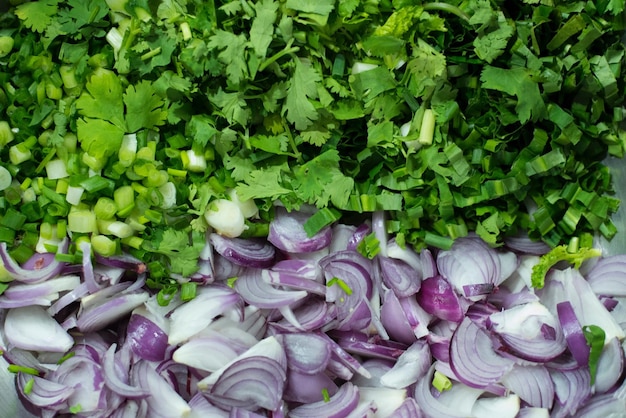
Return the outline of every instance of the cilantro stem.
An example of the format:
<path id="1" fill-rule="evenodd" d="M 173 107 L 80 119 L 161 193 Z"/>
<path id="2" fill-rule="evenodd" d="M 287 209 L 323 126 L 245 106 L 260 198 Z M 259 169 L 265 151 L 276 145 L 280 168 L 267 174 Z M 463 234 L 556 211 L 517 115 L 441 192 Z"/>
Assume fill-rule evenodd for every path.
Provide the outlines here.
<path id="1" fill-rule="evenodd" d="M 268 58 L 259 65 L 258 71 L 261 72 L 265 70 L 268 66 L 275 62 L 282 57 L 286 55 L 298 52 L 301 49 L 298 47 L 292 47 L 293 39 L 290 39 L 285 47 L 280 51 Z"/>
<path id="2" fill-rule="evenodd" d="M 448 12 L 453 14 L 469 23 L 470 17 L 466 13 L 456 6 L 447 3 L 441 2 L 432 2 L 430 3 L 424 3 L 423 7 L 425 11 L 439 11 Z"/>

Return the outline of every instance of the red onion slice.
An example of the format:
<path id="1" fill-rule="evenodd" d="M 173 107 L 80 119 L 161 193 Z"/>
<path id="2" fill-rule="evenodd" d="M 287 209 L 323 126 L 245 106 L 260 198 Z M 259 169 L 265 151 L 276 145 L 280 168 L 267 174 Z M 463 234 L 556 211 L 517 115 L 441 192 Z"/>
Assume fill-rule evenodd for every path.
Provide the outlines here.
<path id="1" fill-rule="evenodd" d="M 133 293 L 126 293 L 116 296 L 103 298 L 96 303 L 82 304 L 77 317 L 77 328 L 82 332 L 91 332 L 100 330 L 131 313 L 133 309 L 138 307 L 149 299 L 149 294 L 145 291 Z M 101 291 L 92 295 L 97 295 Z M 107 288 L 102 289 L 107 291 Z"/>
<path id="2" fill-rule="evenodd" d="M 115 352 L 117 345 L 113 343 L 106 352 L 102 361 L 102 365 L 104 382 L 109 389 L 123 397 L 131 399 L 136 399 L 145 398 L 151 394 L 139 387 L 132 386 L 128 384 L 128 370 L 121 370 L 121 364 L 116 361 Z"/>
<path id="3" fill-rule="evenodd" d="M 228 260 L 234 263 L 245 267 L 258 268 L 268 268 L 274 264 L 275 254 L 275 248 L 264 239 L 253 239 L 229 238 L 215 233 L 209 234 L 209 239 L 215 251 Z"/>
<path id="4" fill-rule="evenodd" d="M 280 405 L 286 379 L 286 369 L 277 361 L 268 357 L 260 355 L 237 359 L 221 372 L 219 377 L 211 387 L 206 396 L 222 405 L 247 409 L 252 411 L 262 408 L 269 410 L 277 409 Z"/>
<path id="5" fill-rule="evenodd" d="M 215 317 L 236 306 L 241 305 L 241 297 L 232 289 L 225 286 L 212 285 L 210 286 L 200 287 L 195 298 L 176 308 L 170 316 L 170 322 L 168 340 L 169 345 L 176 345 L 187 340 L 205 328 L 212 322 Z"/>
<path id="6" fill-rule="evenodd" d="M 268 241 L 278 248 L 289 253 L 305 253 L 318 251 L 329 246 L 332 238 L 332 229 L 329 227 L 325 227 L 312 237 L 308 237 L 303 225 L 311 215 L 303 212 L 288 212 L 284 207 L 275 207 L 275 216 L 270 223 L 269 228 Z"/>
<path id="7" fill-rule="evenodd" d="M 501 356 L 495 352 L 488 332 L 466 317 L 457 328 L 452 337 L 450 347 L 450 365 L 458 380 L 471 387 L 478 388 L 485 388 L 492 384 L 497 383 L 504 374 L 513 367 L 513 360 Z"/>
<path id="8" fill-rule="evenodd" d="M 614 388 L 623 376 L 625 359 L 624 356 L 624 350 L 620 341 L 616 337 L 606 344 L 598 361 L 595 381 L 594 386 L 596 393 L 604 393 L 609 391 Z"/>
<path id="9" fill-rule="evenodd" d="M 577 411 L 590 397 L 592 393 L 591 378 L 589 371 L 587 367 L 578 367 L 578 369 L 558 371 L 554 370 L 550 371 L 551 378 L 554 383 L 555 393 L 555 413 L 559 416 L 576 416 Z"/>
<path id="10" fill-rule="evenodd" d="M 306 404 L 323 400 L 324 391 L 327 391 L 330 396 L 334 395 L 337 391 L 338 387 L 334 381 L 324 372 L 319 372 L 315 374 L 303 373 L 287 368 L 287 378 L 285 390 L 283 396 L 284 400 L 291 402 L 304 403 Z"/>
<path id="11" fill-rule="evenodd" d="M 317 418 L 321 417 L 334 418 L 346 418 L 350 412 L 355 410 L 359 401 L 359 392 L 358 387 L 349 382 L 345 382 L 339 389 L 328 401 L 324 400 L 296 407 L 290 411 L 289 418 Z"/>
<path id="12" fill-rule="evenodd" d="M 555 393 L 554 388 L 554 384 L 547 369 L 542 365 L 526 365 L 522 366 L 516 365 L 502 377 L 502 384 L 507 388 L 517 395 L 530 406 L 544 408 L 548 409 L 552 407 Z"/>
<path id="13" fill-rule="evenodd" d="M 421 288 L 417 295 L 417 299 L 421 307 L 430 314 L 440 319 L 456 322 L 461 322 L 464 316 L 464 312 L 459 298 L 454 290 L 448 281 L 439 275 L 428 278 L 422 281 Z"/>
<path id="14" fill-rule="evenodd" d="M 406 398 L 400 406 L 393 411 L 387 418 L 424 418 L 425 416 L 421 409 L 417 403 L 414 398 Z"/>
<path id="15" fill-rule="evenodd" d="M 22 267 L 10 256 L 5 242 L 0 242 L 0 256 L 5 268 L 10 274 L 14 280 L 26 283 L 36 283 L 44 281 L 59 275 L 65 264 L 57 261 L 55 257 L 47 255 L 37 254 L 25 265 L 32 267 L 31 269 Z M 69 240 L 65 237 L 58 246 L 58 253 L 62 253 L 67 250 Z"/>
<path id="16" fill-rule="evenodd" d="M 387 286 L 395 292 L 398 297 L 406 297 L 411 296 L 419 291 L 421 284 L 421 274 L 403 260 L 387 257 L 378 257 L 383 281 Z"/>
<path id="17" fill-rule="evenodd" d="M 322 296 L 326 294 L 326 286 L 318 282 L 294 273 L 284 271 L 262 270 L 262 278 L 269 283 L 278 286 L 282 286 L 291 289 L 303 290 L 304 291 Z"/>
<path id="18" fill-rule="evenodd" d="M 294 333 L 282 335 L 288 365 L 289 369 L 305 374 L 314 375 L 325 370 L 330 359 L 331 353 L 331 349 L 327 340 L 315 334 L 309 333 Z"/>
<path id="19" fill-rule="evenodd" d="M 8 342 L 14 346 L 26 350 L 48 352 L 56 352 L 63 353 L 69 350 L 74 344 L 74 339 L 40 306 L 32 305 L 8 310 L 4 323 L 4 333 Z"/>
<path id="20" fill-rule="evenodd" d="M 149 417 L 161 418 L 180 417 L 190 415 L 191 409 L 187 403 L 167 381 L 160 375 L 156 371 L 150 363 L 144 360 L 140 360 L 131 368 L 131 384 L 136 384 L 151 395 L 144 399 L 147 404 Z"/>
<path id="21" fill-rule="evenodd" d="M 557 314 L 570 352 L 580 366 L 586 366 L 589 360 L 590 350 L 589 346 L 588 346 L 581 326 L 577 318 L 573 308 L 569 301 L 565 301 L 557 304 Z"/>
<path id="22" fill-rule="evenodd" d="M 127 271 L 131 271 L 137 273 L 143 273 L 147 271 L 147 266 L 141 260 L 128 254 L 115 255 L 109 256 L 103 256 L 97 253 L 95 253 L 94 257 L 97 264 L 99 264 L 110 267 L 121 268 Z"/>
<path id="23" fill-rule="evenodd" d="M 380 380 L 384 386 L 397 389 L 405 388 L 415 383 L 420 379 L 423 378 L 428 371 L 432 361 L 429 345 L 425 340 L 418 340 L 409 347 L 398 357 L 392 369 L 383 375 Z"/>
<path id="24" fill-rule="evenodd" d="M 428 418 L 463 418 L 469 415 L 460 410 L 457 405 L 450 405 L 442 401 L 441 397 L 441 393 L 437 392 L 432 386 L 433 377 L 435 370 L 435 365 L 432 365 L 426 375 L 416 383 L 414 394 L 414 397 L 418 405 Z"/>
<path id="25" fill-rule="evenodd" d="M 566 340 L 559 322 L 541 302 L 531 302 L 494 313 L 489 316 L 490 329 L 499 335 L 504 344 L 517 356 L 532 361 L 545 362 L 557 357 L 567 349 Z"/>
<path id="26" fill-rule="evenodd" d="M 230 338 L 223 336 L 216 332 L 212 332 L 209 334 L 205 333 L 201 336 L 195 337 L 186 342 L 174 351 L 173 356 L 174 361 L 197 369 L 206 371 L 213 372 L 218 370 L 250 348 L 250 346 Z"/>
<path id="27" fill-rule="evenodd" d="M 147 309 L 137 308 L 132 312 L 127 326 L 126 335 L 126 340 L 134 354 L 143 359 L 151 361 L 160 361 L 164 359 L 168 343 L 168 336 L 162 325 L 158 325 L 152 319 L 156 316 L 151 314 Z"/>
<path id="28" fill-rule="evenodd" d="M 272 309 L 290 305 L 306 297 L 308 292 L 301 290 L 283 290 L 265 281 L 260 270 L 250 270 L 239 276 L 235 282 L 234 288 L 241 297 L 249 304 L 261 308 Z"/>
<path id="29" fill-rule="evenodd" d="M 599 259 L 587 273 L 585 277 L 593 290 L 597 295 L 618 296 L 622 297 L 626 296 L 626 255 L 615 255 Z"/>
<path id="30" fill-rule="evenodd" d="M 54 411 L 63 408 L 64 404 L 74 392 L 73 388 L 67 385 L 48 380 L 44 378 L 23 373 L 18 373 L 16 383 L 22 397 L 31 404 L 37 407 Z M 29 390 L 26 390 L 27 385 L 32 385 Z"/>

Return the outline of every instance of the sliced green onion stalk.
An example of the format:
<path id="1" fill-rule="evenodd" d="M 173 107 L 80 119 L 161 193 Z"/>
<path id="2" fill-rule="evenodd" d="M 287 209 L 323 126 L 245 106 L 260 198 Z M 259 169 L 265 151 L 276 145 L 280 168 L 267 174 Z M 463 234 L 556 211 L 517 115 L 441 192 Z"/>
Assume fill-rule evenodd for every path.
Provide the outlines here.
<path id="1" fill-rule="evenodd" d="M 432 386 L 439 392 L 443 392 L 452 388 L 452 383 L 450 379 L 442 373 L 436 370 L 433 375 Z"/>

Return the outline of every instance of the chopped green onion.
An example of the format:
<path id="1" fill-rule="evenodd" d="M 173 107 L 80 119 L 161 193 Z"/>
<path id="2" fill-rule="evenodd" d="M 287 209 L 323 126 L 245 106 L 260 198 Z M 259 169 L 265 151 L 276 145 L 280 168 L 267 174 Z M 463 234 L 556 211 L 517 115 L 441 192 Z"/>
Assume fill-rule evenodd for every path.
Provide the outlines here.
<path id="1" fill-rule="evenodd" d="M 454 241 L 452 238 L 444 236 L 437 235 L 430 232 L 426 232 L 424 237 L 424 241 L 426 245 L 438 248 L 444 250 L 448 250 L 451 248 Z"/>
<path id="2" fill-rule="evenodd" d="M 34 378 L 30 378 L 26 383 L 23 390 L 25 395 L 26 393 L 27 395 L 31 393 L 33 389 L 35 381 L 34 382 Z"/>
<path id="3" fill-rule="evenodd" d="M 10 364 L 7 368 L 9 372 L 14 373 L 23 373 L 31 375 L 38 376 L 40 372 L 36 369 L 30 367 L 17 365 L 15 364 Z"/>
<path id="4" fill-rule="evenodd" d="M 369 259 L 373 259 L 380 251 L 380 243 L 374 231 L 363 238 L 357 245 L 357 251 L 363 256 Z"/>
<path id="5" fill-rule="evenodd" d="M 325 402 L 330 402 L 330 397 L 329 392 L 327 388 L 323 388 L 322 391 L 322 395 L 324 403 Z"/>
<path id="6" fill-rule="evenodd" d="M 181 283 L 180 292 L 180 299 L 183 301 L 188 301 L 193 299 L 196 295 L 197 288 L 197 284 L 193 282 L 187 282 L 182 284 Z"/>
<path id="7" fill-rule="evenodd" d="M 450 379 L 442 373 L 438 371 L 435 371 L 433 377 L 432 385 L 438 392 L 442 392 L 448 390 L 452 388 L 452 383 Z"/>
<path id="8" fill-rule="evenodd" d="M 306 221 L 303 226 L 306 233 L 308 237 L 312 237 L 320 231 L 325 227 L 337 221 L 341 218 L 341 212 L 332 208 L 326 207 L 321 209 L 316 212 L 310 217 Z"/>
<path id="9" fill-rule="evenodd" d="M 4 215 L 0 221 L 0 225 L 14 230 L 19 230 L 25 223 L 27 219 L 27 216 L 20 212 L 19 212 L 12 208 L 9 208 Z"/>
<path id="10" fill-rule="evenodd" d="M 93 211 L 86 209 L 79 209 L 75 208 L 68 213 L 67 223 L 68 229 L 70 232 L 86 233 L 98 232 L 97 225 L 97 221 L 95 213 Z"/>
<path id="11" fill-rule="evenodd" d="M 107 256 L 111 256 L 115 254 L 117 250 L 117 245 L 115 241 L 111 239 L 104 235 L 96 234 L 92 236 L 91 241 L 92 248 L 94 252 L 106 257 Z"/>
<path id="12" fill-rule="evenodd" d="M 341 279 L 337 277 L 333 277 L 332 279 L 327 282 L 327 287 L 330 287 L 334 285 L 337 285 L 343 290 L 346 295 L 351 295 L 353 292 L 351 288 Z"/>

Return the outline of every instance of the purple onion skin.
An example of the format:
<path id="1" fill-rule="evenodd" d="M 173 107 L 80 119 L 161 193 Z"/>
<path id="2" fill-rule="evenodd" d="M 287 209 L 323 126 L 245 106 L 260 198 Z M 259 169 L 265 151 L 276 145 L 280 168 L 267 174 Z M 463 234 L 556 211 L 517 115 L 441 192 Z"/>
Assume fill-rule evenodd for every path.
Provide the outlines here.
<path id="1" fill-rule="evenodd" d="M 459 323 L 463 320 L 464 314 L 458 297 L 449 282 L 441 276 L 437 275 L 422 281 L 421 288 L 417 295 L 418 302 L 425 311 L 440 319 Z"/>
<path id="2" fill-rule="evenodd" d="M 149 319 L 139 314 L 132 314 L 129 321 L 127 329 L 127 339 L 133 352 L 138 356 L 149 361 L 160 361 L 164 359 L 167 347 L 168 336 L 159 326 Z"/>

